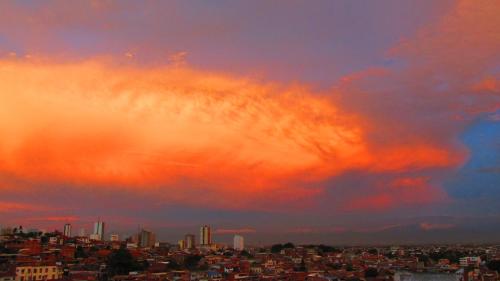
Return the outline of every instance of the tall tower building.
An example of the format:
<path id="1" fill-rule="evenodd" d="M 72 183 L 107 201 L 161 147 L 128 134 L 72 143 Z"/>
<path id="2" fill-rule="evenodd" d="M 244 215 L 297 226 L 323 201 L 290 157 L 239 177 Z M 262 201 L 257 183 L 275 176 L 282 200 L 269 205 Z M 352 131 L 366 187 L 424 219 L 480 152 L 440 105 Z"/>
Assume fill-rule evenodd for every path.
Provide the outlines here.
<path id="1" fill-rule="evenodd" d="M 96 239 L 102 241 L 104 238 L 104 229 L 105 223 L 99 220 L 98 221 L 94 223 L 94 237 L 98 238 Z"/>
<path id="2" fill-rule="evenodd" d="M 85 228 L 81 227 L 83 228 L 80 228 L 79 236 L 81 237 L 85 237 L 86 235 Z"/>
<path id="3" fill-rule="evenodd" d="M 66 237 L 71 237 L 71 224 L 68 223 L 64 225 L 63 234 Z"/>
<path id="4" fill-rule="evenodd" d="M 210 226 L 206 225 L 205 225 L 200 228 L 200 245 L 210 245 L 212 244 L 212 240 Z"/>
<path id="5" fill-rule="evenodd" d="M 154 233 L 153 232 L 142 229 L 140 233 L 138 234 L 139 246 L 145 248 L 153 247 L 156 241 L 156 238 Z"/>
<path id="6" fill-rule="evenodd" d="M 185 234 L 185 248 L 190 249 L 194 249 L 196 244 L 195 243 L 195 235 L 191 234 L 187 234 L 186 236 Z"/>
<path id="7" fill-rule="evenodd" d="M 244 240 L 243 236 L 239 235 L 235 235 L 233 241 L 233 248 L 236 250 L 240 251 L 244 250 Z"/>
<path id="8" fill-rule="evenodd" d="M 184 250 L 185 248 L 185 240 L 180 240 L 179 239 L 178 244 L 180 250 Z"/>

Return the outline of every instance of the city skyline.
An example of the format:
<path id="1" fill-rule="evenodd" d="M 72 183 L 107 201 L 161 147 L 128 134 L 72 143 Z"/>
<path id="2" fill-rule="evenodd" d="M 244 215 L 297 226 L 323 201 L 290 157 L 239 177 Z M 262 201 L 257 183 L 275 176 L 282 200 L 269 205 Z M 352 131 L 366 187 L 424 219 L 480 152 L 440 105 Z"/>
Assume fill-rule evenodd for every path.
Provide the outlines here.
<path id="1" fill-rule="evenodd" d="M 232 244 L 234 235 L 243 235 L 245 244 L 266 245 L 285 242 L 337 245 L 498 242 L 500 229 L 500 35 L 500 1 L 447 0 L 315 1 L 163 1 L 22 1 L 0 1 L 0 227 L 22 226 L 50 231 L 72 224 L 66 231 L 74 236 L 84 229 L 87 235 L 109 240 L 109 234 L 130 235 L 137 233 L 137 225 L 155 233 L 158 240 L 176 243 L 192 233 L 202 243 L 201 226 L 210 225 L 208 241 L 213 237 Z M 149 234 L 145 233 L 144 244 L 149 244 Z"/>

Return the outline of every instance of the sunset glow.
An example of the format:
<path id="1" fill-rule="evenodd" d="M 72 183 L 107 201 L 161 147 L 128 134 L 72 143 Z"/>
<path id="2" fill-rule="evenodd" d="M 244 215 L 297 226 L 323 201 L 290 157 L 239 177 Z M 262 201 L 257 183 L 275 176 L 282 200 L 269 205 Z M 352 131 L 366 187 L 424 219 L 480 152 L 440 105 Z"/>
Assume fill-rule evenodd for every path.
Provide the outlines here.
<path id="1" fill-rule="evenodd" d="M 150 1 L 139 7 L 133 2 L 96 1 L 0 3 L 0 218 L 7 223 L 21 222 L 45 228 L 69 221 L 86 227 L 95 217 L 113 218 L 120 232 L 136 223 L 160 228 L 192 226 L 212 218 L 219 234 L 248 234 L 273 233 L 277 235 L 360 232 L 367 220 L 380 227 L 393 225 L 395 221 L 409 221 L 426 233 L 446 231 L 470 215 L 499 221 L 500 209 L 495 202 L 500 196 L 499 156 L 500 64 L 500 1 L 423 1 L 413 6 L 382 1 L 372 13 L 358 4 L 320 4 L 315 8 L 299 2 L 281 3 L 280 10 L 269 3 L 231 3 L 219 8 L 205 2 L 196 8 L 187 3 L 159 3 L 157 8 Z M 421 14 L 398 26 L 410 9 L 418 9 Z M 246 18 L 245 10 L 261 11 L 260 18 Z M 443 216 L 457 217 L 454 222 L 427 220 Z M 336 17 L 337 9 L 358 15 Z M 352 18 L 364 18 L 367 23 L 354 23 Z M 320 12 L 329 8 L 333 14 Z"/>

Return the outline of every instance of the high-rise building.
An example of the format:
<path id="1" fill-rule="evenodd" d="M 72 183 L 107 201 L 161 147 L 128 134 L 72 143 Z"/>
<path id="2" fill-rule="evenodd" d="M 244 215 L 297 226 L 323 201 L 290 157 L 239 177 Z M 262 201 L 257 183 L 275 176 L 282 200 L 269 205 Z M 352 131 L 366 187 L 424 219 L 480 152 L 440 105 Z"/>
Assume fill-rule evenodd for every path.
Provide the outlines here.
<path id="1" fill-rule="evenodd" d="M 196 244 L 195 243 L 195 235 L 191 234 L 187 234 L 186 236 L 185 234 L 185 248 L 190 249 L 194 249 Z"/>
<path id="2" fill-rule="evenodd" d="M 233 241 L 233 248 L 236 250 L 240 251 L 244 250 L 244 240 L 243 236 L 239 235 L 235 235 Z"/>
<path id="3" fill-rule="evenodd" d="M 142 229 L 138 236 L 139 246 L 145 248 L 153 247 L 155 245 L 156 239 L 155 235 L 153 232 Z"/>
<path id="4" fill-rule="evenodd" d="M 71 237 L 71 224 L 68 223 L 64 225 L 64 229 L 63 232 L 64 236 L 69 237 Z"/>
<path id="5" fill-rule="evenodd" d="M 104 222 L 100 221 L 95 222 L 94 225 L 94 233 L 93 231 L 94 237 L 98 238 L 95 240 L 101 240 L 101 242 L 104 238 L 104 229 L 105 225 Z"/>
<path id="6" fill-rule="evenodd" d="M 112 242 L 116 242 L 120 241 L 119 239 L 119 235 L 117 234 L 111 234 L 110 237 L 110 241 Z"/>
<path id="7" fill-rule="evenodd" d="M 83 226 L 80 230 L 79 235 L 81 237 L 85 237 L 86 235 L 85 227 L 84 229 Z"/>
<path id="8" fill-rule="evenodd" d="M 200 228 L 200 245 L 204 245 L 204 246 L 213 244 L 212 243 L 212 240 L 210 226 L 206 225 L 205 225 Z"/>
<path id="9" fill-rule="evenodd" d="M 180 250 L 184 250 L 185 248 L 185 240 L 180 240 L 179 239 L 178 244 Z"/>

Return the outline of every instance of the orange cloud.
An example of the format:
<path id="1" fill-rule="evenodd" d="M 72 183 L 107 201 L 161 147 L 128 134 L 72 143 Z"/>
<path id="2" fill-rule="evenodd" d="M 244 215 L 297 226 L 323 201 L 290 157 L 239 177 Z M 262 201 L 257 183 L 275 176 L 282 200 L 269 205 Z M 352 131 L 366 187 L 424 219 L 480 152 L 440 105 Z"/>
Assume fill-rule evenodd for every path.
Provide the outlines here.
<path id="1" fill-rule="evenodd" d="M 119 68 L 96 62 L 87 62 L 68 64 L 5 61 L 0 64 L 1 77 L 0 132 L 3 137 L 0 143 L 0 168 L 2 172 L 18 177 L 47 182 L 61 182 L 86 185 L 107 185 L 151 189 L 168 186 L 172 197 L 183 197 L 182 187 L 174 188 L 186 178 L 220 193 L 235 190 L 247 195 L 281 189 L 283 183 L 295 178 L 316 179 L 342 171 L 351 166 L 364 147 L 360 129 L 339 114 L 337 109 L 327 100 L 312 96 L 303 88 L 285 88 L 222 75 L 191 70 L 166 68 L 150 70 L 138 68 Z M 287 186 L 291 190 L 305 195 L 315 191 Z M 336 160 L 335 166 L 327 163 L 332 159 Z"/>
<path id="2" fill-rule="evenodd" d="M 478 92 L 500 93 L 500 80 L 494 77 L 489 76 L 483 79 L 472 87 L 472 90 Z"/>
<path id="3" fill-rule="evenodd" d="M 72 222 L 79 221 L 80 219 L 79 217 L 75 216 L 46 216 L 48 217 L 45 217 L 29 218 L 25 220 L 32 221 L 43 221 L 62 222 Z"/>
<path id="4" fill-rule="evenodd" d="M 336 106 L 333 101 L 313 94 L 305 86 L 292 86 L 288 87 L 220 74 L 176 67 L 149 69 L 138 67 L 120 67 L 97 61 L 66 63 L 9 60 L 0 62 L 0 139 L 0 171 L 4 174 L 37 182 L 70 184 L 68 186 L 98 186 L 102 188 L 129 189 L 136 192 L 156 194 L 165 200 L 239 208 L 255 205 L 255 201 L 280 203 L 301 202 L 322 193 L 322 187 L 313 184 L 351 169 L 364 169 L 376 171 L 403 171 L 409 169 L 455 165 L 461 161 L 452 151 L 424 143 L 384 146 L 372 143 L 365 136 L 365 124 L 358 122 L 358 116 L 347 113 Z M 387 200 L 382 197 L 372 204 L 384 205 Z"/>
<path id="5" fill-rule="evenodd" d="M 446 202 L 448 199 L 446 194 L 438 187 L 431 185 L 428 178 L 417 177 L 413 178 L 409 177 L 395 179 L 388 183 L 380 183 L 372 188 L 371 193 L 365 196 L 360 196 L 350 200 L 344 205 L 344 209 L 349 211 L 358 210 L 364 210 L 383 211 L 403 206 L 409 206 L 422 205 L 440 202 Z"/>
<path id="6" fill-rule="evenodd" d="M 213 232 L 216 234 L 234 234 L 251 233 L 255 233 L 256 231 L 255 229 L 251 228 L 242 228 L 238 229 L 217 229 Z"/>
<path id="7" fill-rule="evenodd" d="M 453 224 L 435 224 L 424 222 L 420 224 L 420 228 L 426 231 L 432 230 L 447 229 L 453 228 L 456 226 Z"/>
<path id="8" fill-rule="evenodd" d="M 55 209 L 45 206 L 38 205 L 34 204 L 28 204 L 16 202 L 12 202 L 0 201 L 0 213 L 21 212 L 25 211 L 29 212 L 40 211 L 53 210 Z"/>

